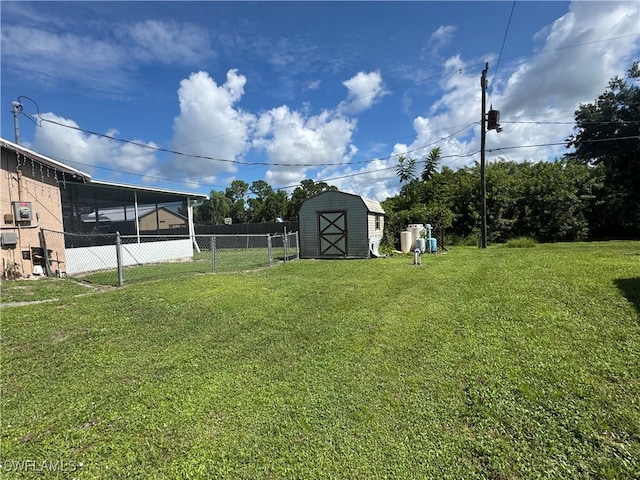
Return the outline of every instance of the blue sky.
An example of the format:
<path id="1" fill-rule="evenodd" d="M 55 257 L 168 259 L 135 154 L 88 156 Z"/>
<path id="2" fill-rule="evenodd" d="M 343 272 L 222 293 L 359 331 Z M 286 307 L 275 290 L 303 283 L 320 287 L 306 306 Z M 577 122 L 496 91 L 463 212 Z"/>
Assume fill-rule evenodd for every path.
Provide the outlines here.
<path id="1" fill-rule="evenodd" d="M 265 180 L 275 188 L 291 188 L 305 178 L 328 181 L 342 190 L 381 200 L 398 192 L 400 186 L 394 168 L 401 153 L 420 160 L 435 146 L 442 148 L 442 164 L 455 169 L 479 161 L 480 76 L 485 62 L 489 62 L 488 104 L 501 111 L 502 133 L 487 133 L 487 160 L 552 160 L 567 152 L 561 144 L 573 130 L 573 114 L 580 103 L 592 102 L 606 87 L 610 77 L 623 74 L 640 55 L 640 3 L 607 1 L 545 2 L 151 2 L 1 2 L 2 39 L 2 138 L 15 140 L 10 103 L 20 99 L 25 115 L 20 115 L 20 143 L 104 180 L 197 192 L 223 191 L 234 180 Z M 121 142 L 101 135 L 135 142 Z"/>

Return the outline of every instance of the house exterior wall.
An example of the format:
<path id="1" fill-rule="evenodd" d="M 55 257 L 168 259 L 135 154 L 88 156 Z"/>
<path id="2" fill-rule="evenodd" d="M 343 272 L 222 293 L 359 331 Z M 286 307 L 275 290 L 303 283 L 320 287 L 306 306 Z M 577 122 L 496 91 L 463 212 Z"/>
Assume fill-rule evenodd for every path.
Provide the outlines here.
<path id="1" fill-rule="evenodd" d="M 359 196 L 337 191 L 328 191 L 306 200 L 301 206 L 299 214 L 300 258 L 325 258 L 320 254 L 319 244 L 318 215 L 323 212 L 334 212 L 345 211 L 347 225 L 347 258 L 367 258 L 369 254 L 369 218 L 366 206 Z"/>
<path id="2" fill-rule="evenodd" d="M 63 231 L 60 188 L 56 180 L 56 173 L 52 168 L 40 165 L 23 156 L 18 157 L 14 151 L 2 148 L 0 162 L 0 224 L 2 233 L 14 233 L 18 236 L 16 246 L 4 245 L 0 246 L 0 256 L 3 262 L 3 269 L 15 263 L 22 276 L 33 275 L 33 265 L 32 247 L 41 247 L 39 236 L 40 228 L 58 231 Z M 12 202 L 30 202 L 32 209 L 32 220 L 16 225 Z M 50 255 L 61 263 L 51 264 L 52 271 L 56 269 L 64 270 L 64 246 Z"/>
<path id="3" fill-rule="evenodd" d="M 140 218 L 140 231 L 150 231 L 177 228 L 184 228 L 186 225 L 186 220 L 185 218 L 175 214 L 167 209 L 160 208 L 157 212 L 157 217 L 155 211 Z"/>

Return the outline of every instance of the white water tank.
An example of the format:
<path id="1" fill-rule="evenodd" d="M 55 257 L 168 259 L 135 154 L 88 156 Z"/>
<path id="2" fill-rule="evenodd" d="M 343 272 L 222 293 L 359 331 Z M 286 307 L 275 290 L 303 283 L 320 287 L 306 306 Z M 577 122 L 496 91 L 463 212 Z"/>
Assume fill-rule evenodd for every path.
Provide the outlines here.
<path id="1" fill-rule="evenodd" d="M 412 232 L 408 231 L 402 231 L 400 234 L 400 239 L 401 249 L 402 253 L 408 253 L 411 251 L 412 237 Z"/>
<path id="2" fill-rule="evenodd" d="M 412 236 L 410 250 L 414 251 L 417 246 L 417 241 L 420 237 L 421 231 L 425 230 L 424 225 L 420 224 L 409 224 L 407 227 L 407 231 L 411 232 Z"/>

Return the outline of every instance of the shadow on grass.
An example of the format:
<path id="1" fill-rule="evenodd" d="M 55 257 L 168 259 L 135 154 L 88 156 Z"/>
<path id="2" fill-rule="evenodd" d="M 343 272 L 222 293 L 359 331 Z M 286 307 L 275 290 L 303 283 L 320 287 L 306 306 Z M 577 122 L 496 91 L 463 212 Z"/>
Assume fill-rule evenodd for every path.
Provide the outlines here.
<path id="1" fill-rule="evenodd" d="M 636 278 L 616 279 L 615 281 L 616 285 L 621 291 L 624 297 L 635 305 L 636 310 L 640 315 L 640 277 L 634 277 Z"/>

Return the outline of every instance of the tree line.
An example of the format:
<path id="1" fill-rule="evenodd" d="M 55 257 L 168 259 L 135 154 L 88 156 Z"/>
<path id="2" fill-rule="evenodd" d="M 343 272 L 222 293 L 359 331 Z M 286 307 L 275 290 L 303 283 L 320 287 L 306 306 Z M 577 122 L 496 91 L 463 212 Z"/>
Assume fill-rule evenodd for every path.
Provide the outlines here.
<path id="1" fill-rule="evenodd" d="M 325 191 L 332 190 L 337 190 L 337 187 L 329 185 L 325 182 L 316 182 L 310 179 L 305 179 L 297 186 L 289 198 L 283 190 L 274 190 L 266 181 L 260 180 L 254 181 L 251 185 L 241 180 L 235 180 L 223 191 L 212 191 L 209 198 L 196 208 L 194 212 L 194 220 L 196 224 L 211 225 L 223 224 L 225 218 L 230 218 L 233 223 L 251 223 L 272 222 L 279 218 L 293 221 L 297 221 L 300 207 L 303 201 Z"/>
<path id="2" fill-rule="evenodd" d="M 613 77 L 605 91 L 593 103 L 580 105 L 574 115 L 575 123 L 574 132 L 567 140 L 567 148 L 574 151 L 552 162 L 544 161 L 519 163 L 501 159 L 486 165 L 488 241 L 503 242 L 513 238 L 527 236 L 545 242 L 616 238 L 640 238 L 640 67 L 636 61 L 623 78 Z M 438 169 L 441 153 L 440 148 L 435 148 L 419 162 L 411 158 L 399 157 L 396 173 L 402 185 L 398 194 L 381 202 L 387 215 L 385 226 L 385 241 L 390 246 L 398 247 L 400 233 L 409 223 L 432 223 L 438 236 L 446 236 L 448 242 L 477 242 L 481 223 L 480 166 L 476 164 L 455 171 L 445 166 Z M 277 191 L 261 180 L 248 184 L 237 179 L 225 192 L 211 192 L 211 198 L 196 210 L 195 218 L 198 223 L 222 223 L 224 218 L 232 218 L 234 223 L 272 221 L 278 217 L 296 221 L 302 201 L 326 190 L 336 190 L 335 186 L 307 179 L 288 197 L 285 192 Z M 425 164 L 419 176 L 415 168 L 418 163 Z"/>
<path id="3" fill-rule="evenodd" d="M 615 238 L 640 238 L 640 68 L 637 61 L 628 71 L 625 79 L 614 77 L 605 91 L 593 103 L 580 105 L 574 115 L 575 122 L 574 133 L 567 140 L 567 147 L 574 151 L 553 162 L 544 161 L 519 163 L 500 159 L 486 166 L 488 238 L 490 242 L 502 242 L 517 237 L 528 236 L 544 242 Z M 403 185 L 399 194 L 382 202 L 387 214 L 385 237 L 388 245 L 398 245 L 400 232 L 410 223 L 430 223 L 451 242 L 477 243 L 481 225 L 480 168 L 478 164 L 454 171 L 446 167 L 437 172 L 441 151 L 435 147 L 421 163 L 425 166 L 420 176 L 416 174 L 416 159 L 399 157 L 396 174 Z"/>

